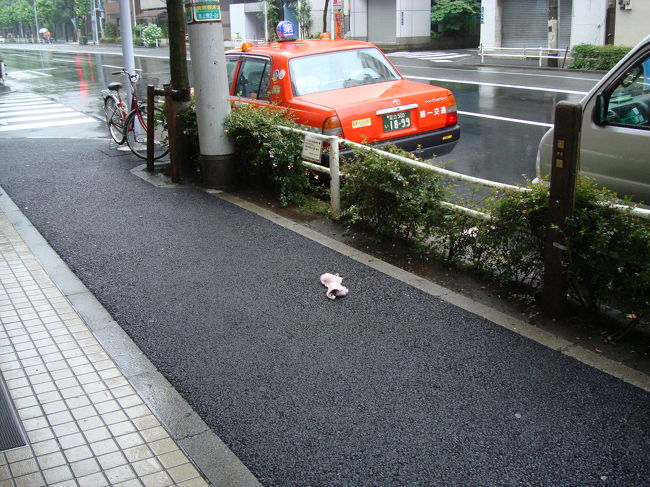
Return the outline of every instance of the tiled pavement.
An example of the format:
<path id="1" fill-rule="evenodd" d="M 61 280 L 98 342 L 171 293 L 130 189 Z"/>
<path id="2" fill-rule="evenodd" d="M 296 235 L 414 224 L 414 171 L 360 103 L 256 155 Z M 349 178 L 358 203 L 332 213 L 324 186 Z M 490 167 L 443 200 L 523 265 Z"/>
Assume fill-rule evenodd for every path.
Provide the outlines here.
<path id="1" fill-rule="evenodd" d="M 0 369 L 28 439 L 28 446 L 0 452 L 0 487 L 49 485 L 64 486 L 165 486 L 169 485 L 200 486 L 208 484 L 98 342 L 88 327 L 44 271 L 41 265 L 4 215 L 0 211 Z"/>

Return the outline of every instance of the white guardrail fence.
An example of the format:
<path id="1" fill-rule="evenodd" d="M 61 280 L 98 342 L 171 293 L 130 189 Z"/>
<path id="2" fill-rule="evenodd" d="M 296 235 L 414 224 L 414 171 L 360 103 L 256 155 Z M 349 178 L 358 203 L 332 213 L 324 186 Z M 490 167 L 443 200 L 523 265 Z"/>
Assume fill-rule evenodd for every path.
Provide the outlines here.
<path id="1" fill-rule="evenodd" d="M 278 128 L 284 131 L 299 133 L 305 135 L 305 147 L 317 140 L 314 155 L 319 154 L 314 160 L 320 160 L 320 153 L 322 142 L 329 142 L 329 167 L 303 160 L 302 164 L 311 170 L 330 175 L 330 203 L 333 218 L 338 219 L 341 213 L 340 192 L 340 179 L 342 175 L 339 165 L 340 144 L 348 147 L 375 153 L 389 159 L 401 162 L 410 166 L 432 172 L 457 181 L 465 182 L 489 188 L 522 192 L 530 191 L 529 188 L 496 182 L 462 174 L 378 149 L 343 139 L 336 136 L 329 136 L 290 127 L 279 126 Z M 441 204 L 449 209 L 487 220 L 493 218 L 489 214 L 448 202 L 441 202 Z M 632 207 L 620 204 L 610 203 L 611 208 L 624 212 L 628 212 L 643 219 L 650 219 L 650 209 Z"/>
<path id="2" fill-rule="evenodd" d="M 544 59 L 555 59 L 562 60 L 562 68 L 568 60 L 574 59 L 569 55 L 569 48 L 562 49 L 542 47 L 525 47 L 519 48 L 497 47 L 486 47 L 479 44 L 478 54 L 481 59 L 481 64 L 484 64 L 484 57 L 523 58 L 521 59 L 534 58 L 539 58 L 538 64 L 541 68 Z"/>

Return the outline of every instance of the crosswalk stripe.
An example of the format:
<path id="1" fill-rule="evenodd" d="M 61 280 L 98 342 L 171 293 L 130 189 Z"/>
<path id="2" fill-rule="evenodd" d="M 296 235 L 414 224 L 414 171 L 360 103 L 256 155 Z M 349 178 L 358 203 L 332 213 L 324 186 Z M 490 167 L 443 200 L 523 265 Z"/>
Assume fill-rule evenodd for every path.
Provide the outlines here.
<path id="1" fill-rule="evenodd" d="M 80 112 L 66 112 L 62 113 L 45 114 L 30 116 L 25 116 L 9 118 L 0 118 L 0 125 L 6 124 L 8 123 L 23 122 L 41 120 L 59 119 L 66 118 L 74 118 L 82 116 L 86 116 Z"/>
<path id="2" fill-rule="evenodd" d="M 401 51 L 399 52 L 389 53 L 389 56 L 413 58 L 416 59 L 426 60 L 434 62 L 453 62 L 454 59 L 458 59 L 470 56 L 470 54 L 465 54 L 441 52 L 421 51 L 423 52 L 411 52 Z"/>
<path id="3" fill-rule="evenodd" d="M 72 120 L 67 120 L 44 122 L 39 122 L 28 124 L 11 125 L 5 126 L 0 126 L 0 132 L 5 132 L 10 131 L 52 127 L 63 126 L 76 124 L 89 123 L 93 123 L 98 121 L 92 118 L 86 117 Z"/>
<path id="4" fill-rule="evenodd" d="M 14 102 L 18 103 L 22 102 L 39 101 L 43 101 L 47 100 L 46 98 L 38 96 L 37 97 L 33 96 L 27 97 L 20 97 L 20 98 L 11 96 L 10 101 L 8 101 L 4 102 L 0 101 L 0 104 L 14 103 Z M 3 99 L 1 98 L 0 98 L 1 101 Z"/>
<path id="5" fill-rule="evenodd" d="M 0 110 L 5 109 L 19 107 L 42 106 L 55 104 L 56 102 L 52 101 L 42 100 L 37 101 L 36 100 L 29 102 L 28 101 L 19 103 L 0 103 Z"/>
<path id="6" fill-rule="evenodd" d="M 17 110 L 24 107 L 24 110 L 48 109 L 55 107 L 60 107 L 64 105 L 56 103 L 38 103 L 36 104 L 28 104 L 28 106 L 23 105 L 8 107 L 0 107 L 0 114 L 8 112 Z"/>
<path id="7" fill-rule="evenodd" d="M 62 105 L 58 105 L 51 108 L 31 109 L 30 110 L 10 111 L 0 113 L 0 116 L 5 117 L 11 116 L 32 115 L 44 113 L 45 114 L 49 113 L 62 112 L 66 111 L 69 112 L 73 112 L 74 110 L 70 108 L 64 107 Z"/>

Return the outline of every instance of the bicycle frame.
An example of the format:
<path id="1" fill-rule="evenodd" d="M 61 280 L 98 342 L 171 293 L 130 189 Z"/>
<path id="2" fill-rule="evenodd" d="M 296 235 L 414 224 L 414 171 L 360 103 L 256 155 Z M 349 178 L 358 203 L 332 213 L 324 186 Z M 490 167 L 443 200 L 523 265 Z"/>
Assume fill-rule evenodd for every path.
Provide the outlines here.
<path id="1" fill-rule="evenodd" d="M 124 135 L 121 141 L 113 137 L 118 144 L 123 144 L 129 129 L 125 123 L 130 113 L 135 111 L 139 124 L 146 131 L 146 123 L 142 114 L 142 104 L 137 97 L 135 84 L 139 78 L 139 74 L 132 75 L 123 69 L 116 72 L 112 72 L 113 75 L 121 75 L 127 78 L 131 88 L 130 105 L 127 109 L 126 100 L 122 97 L 121 85 L 117 89 L 109 85 L 108 89 L 102 90 L 105 106 L 109 98 L 113 100 L 115 105 L 113 112 L 106 114 L 110 131 L 112 126 L 118 129 Z M 119 110 L 120 124 L 110 122 Z"/>
<path id="2" fill-rule="evenodd" d="M 120 71 L 111 73 L 125 75 L 128 79 L 131 87 L 130 102 L 130 110 L 127 110 L 126 99 L 121 93 L 122 83 L 110 83 L 107 89 L 102 90 L 106 120 L 111 138 L 119 145 L 126 143 L 133 153 L 143 159 L 147 158 L 146 151 L 143 151 L 143 147 L 149 147 L 147 140 L 149 134 L 147 126 L 151 125 L 156 134 L 154 138 L 154 160 L 160 159 L 168 153 L 169 149 L 166 143 L 166 128 L 156 123 L 156 117 L 161 115 L 161 110 L 154 106 L 154 116 L 152 120 L 148 120 L 144 102 L 138 100 L 134 83 L 139 79 L 139 74 L 131 75 L 123 69 Z"/>

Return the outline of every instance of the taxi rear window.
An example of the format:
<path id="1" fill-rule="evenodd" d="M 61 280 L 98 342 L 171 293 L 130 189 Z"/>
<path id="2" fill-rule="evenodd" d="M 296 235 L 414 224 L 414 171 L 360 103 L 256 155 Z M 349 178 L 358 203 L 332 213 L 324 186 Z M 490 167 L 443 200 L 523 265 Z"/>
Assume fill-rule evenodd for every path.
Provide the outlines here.
<path id="1" fill-rule="evenodd" d="M 363 48 L 317 54 L 290 59 L 290 68 L 292 88 L 295 96 L 321 92 L 400 79 L 399 75 L 379 50 L 372 48 Z"/>

